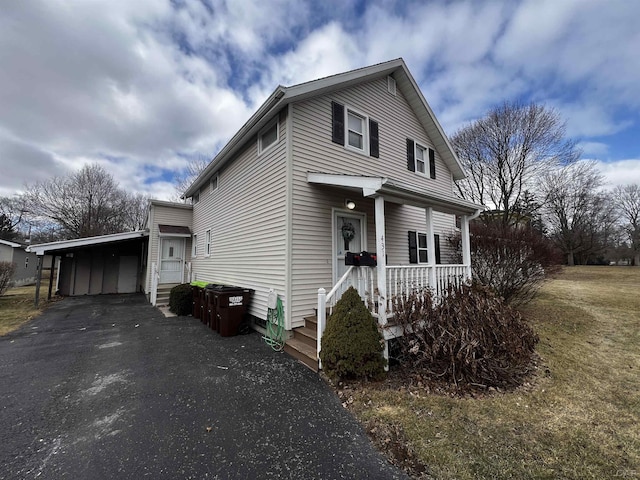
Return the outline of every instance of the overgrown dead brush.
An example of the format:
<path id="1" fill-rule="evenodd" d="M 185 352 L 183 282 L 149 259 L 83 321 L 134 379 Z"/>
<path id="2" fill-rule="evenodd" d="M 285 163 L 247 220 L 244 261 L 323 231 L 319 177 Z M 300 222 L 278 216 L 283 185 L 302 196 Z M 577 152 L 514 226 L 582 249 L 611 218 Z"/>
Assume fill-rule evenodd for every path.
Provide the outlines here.
<path id="1" fill-rule="evenodd" d="M 518 386 L 529 372 L 538 337 L 515 309 L 509 306 L 486 287 L 476 284 L 465 284 L 458 286 L 451 286 L 437 303 L 429 290 L 417 292 L 394 299 L 395 321 L 402 327 L 403 336 L 398 339 L 401 363 L 411 368 L 418 369 L 432 378 L 444 381 L 459 389 L 472 387 L 489 388 L 512 388 Z"/>

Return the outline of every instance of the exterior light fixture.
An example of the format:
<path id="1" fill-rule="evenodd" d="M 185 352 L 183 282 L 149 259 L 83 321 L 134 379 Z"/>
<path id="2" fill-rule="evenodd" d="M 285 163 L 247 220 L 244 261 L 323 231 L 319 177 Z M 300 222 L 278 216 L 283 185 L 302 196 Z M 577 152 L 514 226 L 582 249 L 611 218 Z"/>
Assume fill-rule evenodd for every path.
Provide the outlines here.
<path id="1" fill-rule="evenodd" d="M 348 199 L 345 200 L 345 205 L 347 209 L 351 210 L 355 209 L 356 205 L 357 204 L 353 201 Z"/>

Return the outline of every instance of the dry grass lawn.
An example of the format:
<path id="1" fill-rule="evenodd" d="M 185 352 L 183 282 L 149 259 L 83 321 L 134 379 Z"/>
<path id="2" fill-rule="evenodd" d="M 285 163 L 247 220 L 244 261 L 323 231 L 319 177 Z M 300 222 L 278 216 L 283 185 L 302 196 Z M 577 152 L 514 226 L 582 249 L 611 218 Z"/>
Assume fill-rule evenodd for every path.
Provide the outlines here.
<path id="1" fill-rule="evenodd" d="M 26 286 L 20 287 L 10 288 L 4 295 L 0 296 L 0 336 L 4 335 L 16 329 L 40 313 L 41 309 L 34 306 L 35 290 L 35 286 Z M 45 299 L 41 301 L 40 306 L 46 304 L 46 290 L 45 292 Z"/>
<path id="2" fill-rule="evenodd" d="M 544 286 L 537 298 L 523 312 L 531 321 L 540 337 L 538 349 L 541 359 L 538 375 L 530 384 L 514 392 L 496 393 L 475 398 L 454 398 L 415 389 L 390 389 L 383 385 L 368 384 L 347 387 L 349 407 L 367 427 L 378 445 L 383 449 L 428 467 L 413 469 L 415 478 L 460 479 L 496 478 L 501 479 L 593 479 L 640 478 L 640 268 L 618 267 L 571 267 Z"/>

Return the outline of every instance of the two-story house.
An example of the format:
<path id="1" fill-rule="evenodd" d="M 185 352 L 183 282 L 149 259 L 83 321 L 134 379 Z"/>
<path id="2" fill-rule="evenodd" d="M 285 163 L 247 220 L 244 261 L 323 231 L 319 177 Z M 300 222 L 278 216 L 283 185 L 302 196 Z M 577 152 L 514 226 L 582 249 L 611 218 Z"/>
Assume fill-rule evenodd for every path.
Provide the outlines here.
<path id="1" fill-rule="evenodd" d="M 224 147 L 183 195 L 191 199 L 192 209 L 175 208 L 176 225 L 169 223 L 172 207 L 168 204 L 156 204 L 155 212 L 164 212 L 161 220 L 149 222 L 150 236 L 146 289 L 153 302 L 167 272 L 161 266 L 168 258 L 173 272 L 171 282 L 194 279 L 253 288 L 255 292 L 250 311 L 259 330 L 267 317 L 267 297 L 272 288 L 283 301 L 285 330 L 298 334 L 288 342 L 287 350 L 303 350 L 313 357 L 318 349 L 314 346 L 311 351 L 303 344 L 315 345 L 318 330 L 323 330 L 325 302 L 331 307 L 347 285 L 356 285 L 382 326 L 393 316 L 391 298 L 411 289 L 429 286 L 439 290 L 449 282 L 471 276 L 467 221 L 481 211 L 482 207 L 456 197 L 453 182 L 466 176 L 447 138 L 403 60 L 399 59 L 289 87 L 279 86 Z M 345 264 L 346 252 L 373 252 L 377 257 L 376 267 L 352 267 Z M 463 241 L 462 264 L 454 265 L 446 237 L 456 231 L 456 215 Z M 313 317 L 318 309 L 319 329 Z M 171 263 L 170 253 L 180 261 Z M 390 327 L 386 337 L 395 335 Z"/>

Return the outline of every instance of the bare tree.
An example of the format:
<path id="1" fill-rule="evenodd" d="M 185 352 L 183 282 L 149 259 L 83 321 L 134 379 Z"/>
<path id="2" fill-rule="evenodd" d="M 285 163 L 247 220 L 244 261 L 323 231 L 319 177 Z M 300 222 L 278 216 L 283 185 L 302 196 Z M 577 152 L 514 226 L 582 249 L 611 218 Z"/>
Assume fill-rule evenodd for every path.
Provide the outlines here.
<path id="1" fill-rule="evenodd" d="M 627 185 L 620 185 L 615 188 L 614 195 L 622 224 L 630 245 L 633 256 L 633 265 L 640 266 L 640 186 L 637 184 L 629 184 Z"/>
<path id="2" fill-rule="evenodd" d="M 575 142 L 565 139 L 565 125 L 556 111 L 537 104 L 505 103 L 492 109 L 482 118 L 461 129 L 452 138 L 452 144 L 468 175 L 467 179 L 457 182 L 459 193 L 465 198 L 481 204 L 493 206 L 499 213 L 502 223 L 507 224 L 517 223 L 513 215 L 525 191 L 536 191 L 537 181 L 544 173 L 556 167 L 573 163 L 580 157 Z"/>
<path id="3" fill-rule="evenodd" d="M 132 230 L 130 231 L 140 230 L 144 227 L 146 219 L 147 219 L 150 197 L 147 195 L 139 193 L 125 193 L 125 210 L 123 211 L 122 226 L 125 231 Z"/>
<path id="4" fill-rule="evenodd" d="M 26 216 L 29 213 L 25 206 L 23 197 L 16 195 L 12 197 L 0 197 L 0 238 L 9 241 L 18 239 L 22 236 L 19 228 L 24 224 L 28 223 Z"/>
<path id="5" fill-rule="evenodd" d="M 196 158 L 191 159 L 185 170 L 181 174 L 177 174 L 174 178 L 175 194 L 172 200 L 179 201 L 184 193 L 204 170 L 209 165 L 210 161 L 207 157 L 200 155 Z"/>
<path id="6" fill-rule="evenodd" d="M 65 177 L 55 177 L 51 180 L 37 183 L 28 187 L 25 197 L 27 207 L 34 215 L 54 222 L 59 225 L 67 238 L 79 238 L 120 232 L 127 229 L 127 217 L 129 196 L 118 185 L 111 174 L 97 164 L 83 166 L 82 170 Z"/>
<path id="7" fill-rule="evenodd" d="M 616 215 L 611 196 L 600 190 L 603 182 L 602 176 L 597 170 L 594 162 L 583 161 L 547 172 L 541 180 L 542 188 L 545 200 L 545 219 L 548 224 L 550 236 L 566 256 L 567 264 L 585 263 L 604 251 L 615 231 Z"/>

